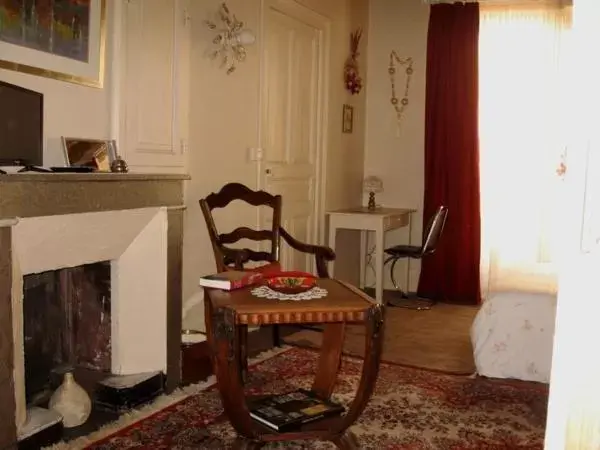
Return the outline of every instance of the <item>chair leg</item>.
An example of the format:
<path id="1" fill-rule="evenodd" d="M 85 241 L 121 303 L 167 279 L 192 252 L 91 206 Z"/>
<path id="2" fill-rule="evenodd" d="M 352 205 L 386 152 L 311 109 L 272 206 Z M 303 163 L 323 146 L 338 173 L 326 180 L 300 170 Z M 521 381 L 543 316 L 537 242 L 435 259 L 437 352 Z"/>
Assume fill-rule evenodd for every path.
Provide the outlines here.
<path id="1" fill-rule="evenodd" d="M 397 307 L 416 310 L 429 310 L 436 302 L 430 299 L 422 298 L 417 295 L 401 289 L 396 280 L 394 273 L 395 266 L 399 259 L 392 256 L 385 261 L 384 265 L 391 261 L 390 274 L 391 280 L 395 288 L 400 294 L 400 298 L 395 298 L 391 300 L 387 301 L 387 305 Z M 409 273 L 407 273 L 406 280 L 407 278 L 407 287 L 408 289 Z M 409 272 L 408 268 L 407 272 Z"/>
<path id="2" fill-rule="evenodd" d="M 406 298 L 407 297 L 407 293 L 403 291 L 399 285 L 398 284 L 395 277 L 394 272 L 395 266 L 399 260 L 399 258 L 396 258 L 392 257 L 387 260 L 390 261 L 391 259 L 392 263 L 390 269 L 390 276 L 392 283 L 396 289 L 396 290 L 400 292 L 402 298 Z"/>
<path id="3" fill-rule="evenodd" d="M 426 310 L 430 310 L 436 303 L 436 301 L 431 299 L 420 297 L 417 295 L 410 294 L 401 298 L 393 299 L 387 302 L 387 305 L 395 307 L 399 307 L 409 309 L 422 311 Z"/>
<path id="4" fill-rule="evenodd" d="M 272 334 L 273 346 L 276 347 L 281 347 L 281 341 L 280 330 L 279 325 L 273 325 L 272 328 Z"/>

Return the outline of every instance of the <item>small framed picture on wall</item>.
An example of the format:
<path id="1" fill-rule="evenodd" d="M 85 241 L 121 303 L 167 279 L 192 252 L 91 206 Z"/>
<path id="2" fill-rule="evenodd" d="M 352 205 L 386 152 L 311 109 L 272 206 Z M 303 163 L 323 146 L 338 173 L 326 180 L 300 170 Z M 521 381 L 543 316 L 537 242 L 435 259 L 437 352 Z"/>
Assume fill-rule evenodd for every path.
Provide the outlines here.
<path id="1" fill-rule="evenodd" d="M 343 113 L 342 132 L 345 133 L 352 133 L 353 131 L 353 107 L 349 105 L 345 104 L 343 106 Z"/>

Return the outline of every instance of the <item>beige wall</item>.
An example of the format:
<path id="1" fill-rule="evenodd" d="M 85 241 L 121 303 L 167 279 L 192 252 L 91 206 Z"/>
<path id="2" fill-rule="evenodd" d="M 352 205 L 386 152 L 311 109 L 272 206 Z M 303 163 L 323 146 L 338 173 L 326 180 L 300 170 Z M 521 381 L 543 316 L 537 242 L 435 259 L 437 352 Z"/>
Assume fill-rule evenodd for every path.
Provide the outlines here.
<path id="1" fill-rule="evenodd" d="M 370 0 L 370 27 L 368 51 L 367 116 L 365 175 L 378 175 L 384 181 L 384 192 L 376 197 L 378 202 L 390 207 L 416 207 L 419 211 L 413 215 L 414 221 L 411 243 L 419 243 L 421 238 L 423 193 L 424 180 L 423 175 L 425 94 L 426 43 L 429 8 L 422 0 Z M 399 134 L 395 112 L 390 104 L 391 92 L 390 78 L 388 72 L 390 53 L 394 49 L 400 58 L 411 56 L 414 60 L 414 68 L 409 95 L 409 106 L 404 113 Z M 396 230 L 387 234 L 386 244 L 391 245 L 408 242 L 408 230 Z M 411 289 L 416 289 L 419 268 L 418 263 L 411 262 Z M 396 76 L 397 89 L 402 93 L 406 76 L 399 70 Z M 399 280 L 404 280 L 405 266 L 398 264 L 396 269 Z M 386 275 L 386 287 L 392 287 Z"/>
<path id="2" fill-rule="evenodd" d="M 253 163 L 248 162 L 247 147 L 258 146 L 258 128 L 257 115 L 259 84 L 259 46 L 248 46 L 247 61 L 228 77 L 216 63 L 206 57 L 207 50 L 210 46 L 211 34 L 201 22 L 218 9 L 219 1 L 193 1 L 191 13 L 195 19 L 192 25 L 190 110 L 190 142 L 188 156 L 188 171 L 192 177 L 186 193 L 187 205 L 184 240 L 184 302 L 188 301 L 187 308 L 191 306 L 189 299 L 198 291 L 197 284 L 199 276 L 214 271 L 215 267 L 205 224 L 197 201 L 227 182 L 237 181 L 250 186 L 256 186 L 256 174 Z M 252 30 L 259 29 L 259 0 L 238 1 L 227 2 L 230 9 Z M 193 324 L 196 329 L 202 324 Z"/>
<path id="3" fill-rule="evenodd" d="M 45 134 L 44 151 L 44 165 L 49 166 L 64 166 L 64 156 L 60 136 L 82 137 L 104 139 L 110 138 L 111 126 L 111 82 L 110 77 L 112 53 L 112 21 L 108 20 L 106 63 L 106 80 L 102 89 L 92 88 L 21 73 L 0 69 L 0 80 L 21 86 L 44 94 L 44 130 Z M 112 18 L 112 2 L 108 1 L 107 6 L 107 17 Z"/>
<path id="4" fill-rule="evenodd" d="M 227 76 L 217 64 L 206 57 L 205 53 L 210 41 L 210 34 L 200 22 L 218 8 L 219 1 L 192 2 L 192 14 L 195 19 L 192 34 L 192 72 L 189 171 L 193 178 L 188 187 L 184 255 L 184 299 L 185 325 L 192 328 L 203 328 L 201 297 L 197 282 L 199 276 L 214 271 L 214 261 L 205 226 L 197 201 L 228 182 L 237 181 L 252 187 L 257 187 L 257 173 L 255 163 L 248 162 L 247 148 L 258 146 L 258 126 L 260 45 L 249 47 L 247 61 L 239 66 L 234 74 Z M 349 32 L 357 24 L 366 28 L 368 15 L 367 0 L 299 0 L 299 2 L 331 19 L 331 40 L 329 96 L 328 141 L 326 160 L 326 209 L 348 206 L 360 202 L 363 165 L 365 94 L 352 97 L 345 89 L 343 83 L 343 65 L 349 51 Z M 229 0 L 228 7 L 255 32 L 260 29 L 260 0 Z M 222 218 L 222 227 L 231 229 L 242 224 L 256 225 L 256 217 L 249 209 L 231 208 L 229 215 Z M 355 106 L 355 131 L 352 135 L 342 133 L 342 106 L 345 102 Z M 346 252 L 357 244 L 353 236 L 342 236 L 340 243 Z M 349 258 L 342 259 L 351 262 L 340 269 L 350 277 L 357 263 Z"/>

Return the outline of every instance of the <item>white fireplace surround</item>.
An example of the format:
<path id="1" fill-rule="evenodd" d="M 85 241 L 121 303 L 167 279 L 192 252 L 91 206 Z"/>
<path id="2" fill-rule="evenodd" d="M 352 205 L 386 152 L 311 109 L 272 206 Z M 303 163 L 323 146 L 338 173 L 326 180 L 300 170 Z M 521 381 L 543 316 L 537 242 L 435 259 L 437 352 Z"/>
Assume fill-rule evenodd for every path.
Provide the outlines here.
<path id="1" fill-rule="evenodd" d="M 19 430 L 24 427 L 26 420 L 26 408 L 24 376 L 23 295 L 23 275 L 111 260 L 111 373 L 122 375 L 161 370 L 166 373 L 167 361 L 167 207 L 149 208 L 37 217 L 18 219 L 13 226 L 13 270 L 12 299 L 13 323 L 16 413 L 16 423 Z"/>

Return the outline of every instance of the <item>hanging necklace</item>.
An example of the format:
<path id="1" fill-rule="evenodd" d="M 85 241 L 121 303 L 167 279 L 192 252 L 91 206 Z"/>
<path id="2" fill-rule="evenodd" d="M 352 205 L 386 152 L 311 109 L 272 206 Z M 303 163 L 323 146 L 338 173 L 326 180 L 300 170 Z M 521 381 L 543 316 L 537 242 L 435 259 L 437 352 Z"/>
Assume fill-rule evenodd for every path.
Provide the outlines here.
<path id="1" fill-rule="evenodd" d="M 413 73 L 413 60 L 411 56 L 403 59 L 398 56 L 396 52 L 393 49 L 390 54 L 390 59 L 388 71 L 389 75 L 390 75 L 392 95 L 390 101 L 396 113 L 398 128 L 398 133 L 400 126 L 401 120 L 405 110 L 409 103 L 408 96 L 411 78 Z M 401 99 L 398 98 L 397 94 L 395 78 L 396 74 L 396 68 L 395 64 L 402 66 L 406 66 L 405 70 L 406 78 L 403 95 Z"/>

